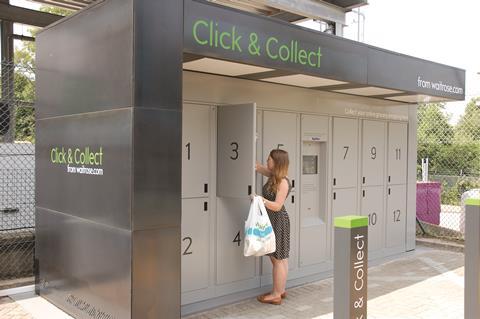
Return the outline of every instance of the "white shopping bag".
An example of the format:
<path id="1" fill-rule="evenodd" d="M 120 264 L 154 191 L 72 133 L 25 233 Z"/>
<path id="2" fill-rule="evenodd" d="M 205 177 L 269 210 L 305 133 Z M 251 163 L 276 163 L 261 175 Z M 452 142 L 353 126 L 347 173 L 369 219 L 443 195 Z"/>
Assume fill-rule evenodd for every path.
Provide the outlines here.
<path id="1" fill-rule="evenodd" d="M 255 196 L 251 204 L 248 218 L 245 224 L 244 256 L 261 256 L 275 252 L 276 246 L 275 235 L 265 207 L 263 201 L 260 196 Z"/>

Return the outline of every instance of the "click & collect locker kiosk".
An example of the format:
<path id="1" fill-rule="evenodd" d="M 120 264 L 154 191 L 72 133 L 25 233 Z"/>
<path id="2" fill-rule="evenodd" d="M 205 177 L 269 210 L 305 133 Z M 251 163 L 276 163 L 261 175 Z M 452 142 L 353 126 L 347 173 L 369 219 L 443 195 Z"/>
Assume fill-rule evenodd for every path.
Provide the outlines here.
<path id="1" fill-rule="evenodd" d="M 38 38 L 38 66 L 37 207 L 37 229 L 38 293 L 76 318 L 96 315 L 105 318 L 172 318 L 259 294 L 270 289 L 272 283 L 269 257 L 243 257 L 244 229 L 252 193 L 260 194 L 266 179 L 254 171 L 256 161 L 265 163 L 271 149 L 287 150 L 290 158 L 289 178 L 293 187 L 285 203 L 291 223 L 288 287 L 331 276 L 333 268 L 333 219 L 345 215 L 368 215 L 369 258 L 379 260 L 415 249 L 416 123 L 416 106 L 418 102 L 464 100 L 465 71 L 456 68 L 426 61 L 204 1 L 105 0 L 43 31 Z M 50 151 L 62 147 L 67 154 L 86 147 L 103 150 L 103 164 L 84 165 L 51 163 Z"/>

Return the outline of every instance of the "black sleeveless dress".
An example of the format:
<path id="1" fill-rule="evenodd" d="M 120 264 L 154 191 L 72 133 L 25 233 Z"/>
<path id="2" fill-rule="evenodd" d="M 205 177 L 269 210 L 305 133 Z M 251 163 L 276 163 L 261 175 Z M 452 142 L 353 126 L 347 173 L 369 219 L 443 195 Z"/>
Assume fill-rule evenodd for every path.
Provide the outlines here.
<path id="1" fill-rule="evenodd" d="M 267 208 L 267 212 L 275 235 L 276 241 L 276 252 L 267 255 L 280 260 L 289 258 L 290 244 L 290 222 L 288 214 L 284 205 L 283 205 L 280 211 L 276 212 L 272 211 Z M 276 193 L 272 192 L 268 190 L 267 184 L 263 185 L 262 194 L 264 198 L 270 201 L 275 201 Z M 287 197 L 291 190 L 291 185 L 288 178 L 284 178 L 287 180 L 289 187 Z"/>

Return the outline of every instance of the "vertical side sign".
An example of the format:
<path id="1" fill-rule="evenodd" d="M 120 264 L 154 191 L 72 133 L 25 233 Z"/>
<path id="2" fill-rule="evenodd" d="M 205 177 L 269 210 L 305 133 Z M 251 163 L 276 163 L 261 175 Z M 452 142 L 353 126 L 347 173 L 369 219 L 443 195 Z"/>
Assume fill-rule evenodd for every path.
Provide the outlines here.
<path id="1" fill-rule="evenodd" d="M 335 218 L 335 240 L 334 263 L 334 319 L 367 319 L 367 282 L 368 260 L 368 217 L 364 216 L 344 216 Z"/>
<path id="2" fill-rule="evenodd" d="M 252 191 L 255 184 L 255 174 L 256 126 L 256 106 L 253 102 L 252 104 L 232 105 L 223 105 L 218 107 L 217 118 L 217 197 L 242 198 L 247 198 Z"/>

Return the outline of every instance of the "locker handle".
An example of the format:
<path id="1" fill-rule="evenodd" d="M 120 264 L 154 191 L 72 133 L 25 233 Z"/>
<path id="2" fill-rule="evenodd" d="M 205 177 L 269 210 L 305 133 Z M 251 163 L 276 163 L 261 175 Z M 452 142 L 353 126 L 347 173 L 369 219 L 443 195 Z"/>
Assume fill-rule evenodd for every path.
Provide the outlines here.
<path id="1" fill-rule="evenodd" d="M 391 189 L 389 187 L 388 192 L 389 196 L 391 193 Z"/>
<path id="2" fill-rule="evenodd" d="M 252 186 L 250 185 L 248 185 L 248 195 L 251 195 L 252 193 Z"/>
<path id="3" fill-rule="evenodd" d="M 204 211 L 208 211 L 208 202 L 204 202 Z"/>
<path id="4" fill-rule="evenodd" d="M 336 192 L 334 192 L 333 195 L 333 199 L 336 200 Z"/>
<path id="5" fill-rule="evenodd" d="M 336 178 L 334 178 L 333 181 L 333 185 L 336 186 Z"/>
<path id="6" fill-rule="evenodd" d="M 208 193 L 208 185 L 206 182 L 204 185 L 204 193 Z"/>
<path id="7" fill-rule="evenodd" d="M 291 198 L 291 202 L 293 205 L 295 201 L 294 196 L 293 194 Z"/>
<path id="8" fill-rule="evenodd" d="M 391 176 L 388 176 L 388 182 L 391 182 Z"/>
<path id="9" fill-rule="evenodd" d="M 365 184 L 365 180 L 366 180 L 364 176 L 363 178 L 363 184 Z"/>
<path id="10" fill-rule="evenodd" d="M 295 180 L 292 179 L 291 185 L 293 189 L 295 186 Z"/>
<path id="11" fill-rule="evenodd" d="M 363 192 L 363 197 L 365 197 L 366 192 L 364 191 L 366 190 L 361 191 Z"/>

